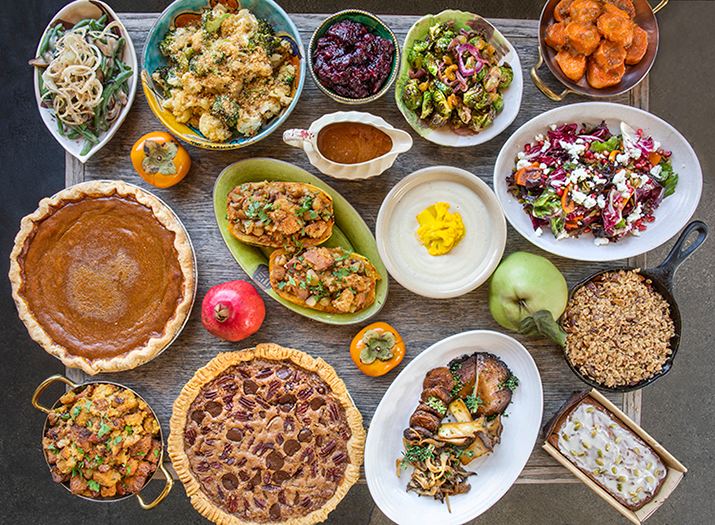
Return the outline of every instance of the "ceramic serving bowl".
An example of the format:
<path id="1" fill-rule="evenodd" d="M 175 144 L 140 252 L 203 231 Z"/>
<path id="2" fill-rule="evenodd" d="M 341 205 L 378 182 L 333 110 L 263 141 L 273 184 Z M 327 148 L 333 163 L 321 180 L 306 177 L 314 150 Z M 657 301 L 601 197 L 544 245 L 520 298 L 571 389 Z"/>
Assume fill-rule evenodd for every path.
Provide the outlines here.
<path id="1" fill-rule="evenodd" d="M 372 102 L 383 96 L 390 88 L 396 79 L 399 68 L 400 54 L 397 38 L 389 27 L 378 17 L 366 11 L 355 9 L 348 9 L 336 13 L 325 19 L 316 29 L 311 38 L 308 51 L 308 67 L 313 80 L 322 93 L 335 101 L 346 104 L 357 105 Z M 392 41 L 394 45 L 394 53 L 391 70 L 387 78 L 378 92 L 370 96 L 362 98 L 352 98 L 340 95 L 330 88 L 323 85 L 317 77 L 314 68 L 313 56 L 317 46 L 317 42 L 332 25 L 346 19 L 360 23 L 367 27 L 370 32 L 385 39 Z"/>
<path id="2" fill-rule="evenodd" d="M 207 149 L 220 150 L 229 150 L 241 148 L 257 142 L 268 136 L 286 120 L 295 107 L 302 91 L 305 79 L 305 55 L 299 32 L 294 24 L 282 8 L 272 0 L 248 0 L 223 2 L 232 10 L 247 9 L 258 18 L 265 20 L 275 29 L 277 36 L 290 43 L 293 55 L 298 65 L 294 82 L 292 102 L 277 115 L 262 125 L 258 133 L 250 137 L 236 136 L 224 142 L 215 142 L 208 139 L 195 127 L 179 122 L 173 114 L 161 105 L 165 97 L 162 89 L 152 80 L 152 73 L 159 68 L 169 64 L 168 59 L 160 53 L 159 44 L 169 30 L 182 25 L 216 5 L 215 0 L 176 0 L 165 9 L 151 27 L 145 45 L 143 57 L 143 67 L 141 76 L 143 89 L 150 107 L 159 120 L 175 136 L 195 146 Z"/>
<path id="3" fill-rule="evenodd" d="M 381 205 L 376 222 L 376 240 L 381 259 L 391 276 L 407 289 L 422 296 L 437 298 L 449 298 L 464 295 L 484 283 L 496 268 L 504 252 L 507 234 L 506 221 L 500 204 L 493 192 L 480 178 L 465 170 L 448 166 L 435 166 L 419 170 L 402 179 L 388 194 Z M 417 239 L 415 234 L 419 226 L 416 216 L 428 207 L 438 202 L 449 203 L 451 213 L 460 213 L 465 229 L 465 234 L 461 241 L 446 254 L 437 256 L 430 255 Z"/>
<path id="4" fill-rule="evenodd" d="M 55 409 L 63 405 L 61 397 L 49 408 L 40 403 L 40 397 L 51 384 L 59 382 L 66 384 L 71 389 L 66 393 L 73 393 L 78 395 L 90 385 L 109 384 L 131 392 L 139 399 L 142 400 L 141 396 L 131 389 L 120 384 L 107 381 L 95 381 L 90 383 L 78 384 L 61 375 L 53 375 L 41 383 L 36 389 L 32 397 L 32 403 L 34 407 L 48 415 L 43 428 L 43 438 L 52 427 L 51 416 Z M 124 500 L 135 496 L 143 509 L 148 510 L 157 506 L 168 494 L 171 490 L 174 482 L 172 476 L 163 464 L 164 454 L 164 441 L 160 425 L 158 439 L 162 442 L 154 472 L 147 476 L 142 487 L 142 491 L 155 476 L 157 472 L 161 471 L 165 479 L 165 486 L 161 493 L 152 501 L 147 503 L 139 491 L 134 494 L 118 495 L 102 498 L 93 498 L 81 495 L 77 495 L 85 500 L 100 503 Z M 89 437 L 85 436 L 82 432 L 90 429 L 82 429 L 75 424 L 76 428 L 80 430 L 78 434 L 79 438 L 87 439 L 91 442 L 93 436 L 98 437 L 101 429 L 97 433 L 96 429 L 89 431 Z M 65 481 L 61 483 L 67 490 L 71 491 L 70 482 Z M 97 411 L 102 409 L 90 404 L 87 410 Z M 159 421 L 154 411 L 147 405 L 156 422 Z M 45 449 L 45 457 L 48 467 L 52 468 Z M 109 421 L 109 416 L 105 414 L 106 421 Z M 131 472 L 127 472 L 127 476 L 131 476 Z M 91 460 L 96 462 L 96 457 Z M 110 431 L 108 426 L 106 432 Z"/>
<path id="5" fill-rule="evenodd" d="M 409 150 L 413 143 L 411 136 L 407 133 L 393 127 L 380 117 L 367 113 L 353 111 L 349 112 L 338 112 L 325 115 L 311 124 L 308 130 L 292 129 L 284 132 L 283 139 L 289 145 L 303 149 L 306 153 L 312 165 L 325 174 L 335 178 L 353 180 L 366 179 L 380 174 L 392 166 L 398 155 Z M 392 141 L 392 149 L 385 154 L 372 160 L 354 164 L 337 163 L 326 158 L 320 151 L 317 144 L 319 134 L 322 129 L 330 124 L 339 122 L 358 123 L 370 125 L 388 135 Z"/>
<path id="6" fill-rule="evenodd" d="M 520 110 L 523 88 L 523 77 L 519 57 L 513 45 L 489 22 L 478 15 L 462 11 L 446 10 L 434 15 L 426 15 L 416 22 L 408 32 L 403 45 L 403 57 L 399 74 L 395 84 L 395 97 L 398 108 L 412 128 L 423 138 L 440 145 L 459 147 L 466 147 L 481 144 L 497 136 L 513 122 Z M 416 40 L 424 40 L 431 26 L 454 20 L 456 30 L 463 28 L 481 30 L 486 34 L 489 42 L 496 48 L 500 65 L 507 63 L 511 65 L 514 76 L 511 84 L 503 93 L 504 108 L 495 118 L 491 125 L 477 134 L 466 135 L 456 133 L 447 125 L 435 129 L 430 127 L 428 122 L 421 120 L 416 112 L 408 108 L 403 100 L 405 86 L 410 79 L 409 73 L 411 66 L 407 58 Z"/>
<path id="7" fill-rule="evenodd" d="M 121 58 L 133 72 L 128 82 L 129 91 L 127 95 L 127 101 L 117 118 L 108 130 L 99 135 L 99 142 L 95 144 L 87 151 L 83 152 L 85 141 L 82 137 L 71 139 L 61 134 L 58 129 L 58 122 L 53 110 L 42 101 L 42 68 L 36 67 L 34 78 L 34 89 L 40 115 L 44 123 L 52 135 L 67 152 L 84 163 L 102 148 L 115 134 L 125 119 L 131 107 L 135 97 L 138 75 L 138 63 L 134 46 L 128 32 L 119 19 L 115 12 L 106 4 L 99 0 L 77 0 L 68 4 L 57 13 L 50 22 L 44 32 L 37 49 L 35 57 L 39 56 L 50 30 L 60 22 L 67 30 L 84 19 L 98 19 L 106 14 L 108 22 L 117 21 L 119 25 L 118 29 L 124 39 L 124 45 Z"/>
<path id="8" fill-rule="evenodd" d="M 648 48 L 645 55 L 640 62 L 634 65 L 626 65 L 625 73 L 618 84 L 606 88 L 598 89 L 591 87 L 584 76 L 577 83 L 564 75 L 556 60 L 557 51 L 546 44 L 545 39 L 546 29 L 555 22 L 554 11 L 560 0 L 548 0 L 541 13 L 539 27 L 539 59 L 529 72 L 532 80 L 539 90 L 550 99 L 556 101 L 561 101 L 570 93 L 576 93 L 596 97 L 605 97 L 618 95 L 631 89 L 641 82 L 652 66 L 656 56 L 659 42 L 659 31 L 657 21 L 654 15 L 667 4 L 669 0 L 663 0 L 653 9 L 647 0 L 632 0 L 636 15 L 633 21 L 648 34 Z M 558 94 L 551 90 L 539 76 L 538 69 L 545 63 L 552 74 L 566 89 Z"/>

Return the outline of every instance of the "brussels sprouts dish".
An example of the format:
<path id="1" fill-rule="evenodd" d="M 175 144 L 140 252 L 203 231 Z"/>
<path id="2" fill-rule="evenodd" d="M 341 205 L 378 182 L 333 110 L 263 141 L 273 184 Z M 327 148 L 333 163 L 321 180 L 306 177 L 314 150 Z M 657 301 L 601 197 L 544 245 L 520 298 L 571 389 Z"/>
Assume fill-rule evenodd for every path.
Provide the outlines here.
<path id="1" fill-rule="evenodd" d="M 410 66 L 409 73 L 410 79 L 405 86 L 402 98 L 405 105 L 432 128 L 440 128 L 447 125 L 455 132 L 470 135 L 478 133 L 491 125 L 497 114 L 504 108 L 503 93 L 511 84 L 514 74 L 511 66 L 506 62 L 500 65 L 496 50 L 482 31 L 455 27 L 455 20 L 430 26 L 424 39 L 416 41 L 406 55 Z"/>

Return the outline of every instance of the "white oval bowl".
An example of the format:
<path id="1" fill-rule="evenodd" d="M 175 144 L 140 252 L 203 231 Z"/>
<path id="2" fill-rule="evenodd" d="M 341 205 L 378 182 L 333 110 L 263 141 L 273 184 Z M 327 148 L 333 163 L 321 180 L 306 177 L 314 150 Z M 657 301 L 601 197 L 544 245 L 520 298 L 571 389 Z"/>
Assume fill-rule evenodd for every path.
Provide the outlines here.
<path id="1" fill-rule="evenodd" d="M 128 32 L 114 11 L 106 4 L 99 0 L 77 0 L 63 7 L 53 18 L 47 26 L 38 45 L 35 56 L 39 55 L 40 46 L 47 32 L 60 20 L 74 24 L 84 19 L 91 18 L 97 19 L 106 13 L 109 19 L 119 21 L 119 29 L 125 39 L 122 60 L 132 69 L 133 73 L 129 81 L 129 90 L 127 103 L 116 120 L 108 130 L 100 135 L 100 141 L 92 146 L 85 155 L 80 155 L 85 143 L 84 138 L 70 139 L 61 135 L 58 130 L 56 118 L 52 109 L 47 107 L 43 107 L 39 80 L 41 73 L 40 68 L 35 68 L 34 81 L 35 96 L 41 117 L 48 130 L 64 149 L 83 163 L 88 160 L 108 142 L 116 133 L 128 114 L 135 97 L 138 79 L 138 63 L 134 46 Z"/>
<path id="2" fill-rule="evenodd" d="M 663 120 L 645 111 L 625 105 L 603 102 L 587 102 L 567 105 L 545 112 L 522 125 L 504 144 L 495 163 L 493 186 L 508 221 L 522 236 L 535 245 L 553 254 L 576 260 L 589 261 L 609 261 L 634 257 L 656 248 L 674 236 L 687 224 L 697 207 L 702 191 L 702 172 L 697 156 L 687 140 L 673 127 Z M 655 219 L 639 237 L 628 235 L 617 242 L 599 246 L 595 245 L 593 234 L 584 234 L 579 237 L 557 240 L 549 230 L 537 236 L 528 215 L 518 201 L 507 192 L 506 177 L 511 174 L 516 164 L 516 157 L 526 144 L 534 141 L 537 134 L 548 132 L 551 125 L 557 126 L 568 123 L 597 124 L 604 120 L 611 131 L 618 134 L 621 121 L 636 129 L 641 129 L 660 143 L 663 149 L 672 151 L 671 162 L 675 172 L 679 174 L 679 180 L 674 193 L 663 200 L 654 214 Z"/>
<path id="3" fill-rule="evenodd" d="M 493 192 L 480 178 L 462 169 L 446 166 L 435 166 L 419 170 L 402 179 L 388 194 L 381 205 L 376 222 L 376 236 L 378 251 L 389 273 L 404 287 L 419 295 L 435 298 L 448 298 L 460 296 L 478 287 L 488 279 L 498 264 L 504 251 L 507 236 L 506 221 L 500 204 Z M 414 235 L 419 225 L 415 216 L 437 201 L 450 203 L 450 213 L 460 213 L 465 226 L 465 236 L 447 255 L 431 256 Z"/>
<path id="4" fill-rule="evenodd" d="M 367 113 L 355 111 L 338 112 L 325 115 L 311 124 L 308 130 L 291 129 L 284 132 L 283 141 L 292 146 L 302 148 L 306 153 L 311 164 L 324 174 L 340 179 L 356 180 L 365 179 L 379 175 L 392 166 L 398 155 L 409 150 L 413 143 L 412 137 L 407 133 L 395 128 L 380 117 Z M 351 122 L 368 124 L 387 134 L 392 139 L 393 147 L 389 152 L 379 157 L 369 161 L 353 164 L 345 164 L 334 162 L 324 157 L 317 148 L 317 138 L 320 131 L 326 126 L 338 122 Z"/>
<path id="5" fill-rule="evenodd" d="M 379 404 L 370 424 L 365 447 L 365 471 L 369 490 L 376 504 L 389 519 L 401 525 L 432 523 L 443 525 L 456 525 L 464 523 L 484 513 L 506 493 L 521 473 L 532 451 L 539 433 L 543 409 L 543 393 L 540 375 L 534 360 L 524 346 L 510 336 L 494 331 L 479 330 L 459 333 L 435 343 L 410 362 L 392 383 Z M 407 469 L 397 478 L 395 461 L 401 457 L 404 450 L 402 431 L 409 427 L 409 419 L 418 404 L 426 372 L 436 367 L 447 366 L 450 360 L 477 351 L 488 351 L 503 360 L 520 381 L 507 410 L 501 441 L 490 454 L 474 460 L 465 468 L 478 474 L 467 479 L 473 488 L 469 493 L 450 497 L 449 502 L 451 511 L 437 500 L 405 491 L 411 472 Z"/>

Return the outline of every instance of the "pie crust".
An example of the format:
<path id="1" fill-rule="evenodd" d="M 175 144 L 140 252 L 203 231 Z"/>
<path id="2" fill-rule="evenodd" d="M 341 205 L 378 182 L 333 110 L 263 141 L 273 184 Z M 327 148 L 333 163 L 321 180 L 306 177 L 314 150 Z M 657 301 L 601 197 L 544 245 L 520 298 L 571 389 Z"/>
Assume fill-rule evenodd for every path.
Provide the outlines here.
<path id="1" fill-rule="evenodd" d="M 259 523 L 278 523 L 282 525 L 303 525 L 323 521 L 358 479 L 363 458 L 365 437 L 361 416 L 342 381 L 331 366 L 300 351 L 271 344 L 259 344 L 255 348 L 219 355 L 195 373 L 174 403 L 167 448 L 174 467 L 193 505 L 203 516 L 220 525 L 237 525 Z M 306 502 L 334 490 L 318 508 Z M 288 391 L 294 392 L 293 403 L 281 404 Z M 294 436 L 307 430 L 313 430 L 307 439 Z M 334 440 L 325 441 L 332 435 L 342 436 L 334 447 Z M 267 373 L 248 375 L 259 367 Z M 330 466 L 343 475 L 330 476 Z M 268 385 L 278 383 L 282 383 L 272 392 Z M 325 394 L 316 395 L 323 390 L 315 385 L 325 385 Z M 316 409 L 311 401 L 320 397 Z M 342 447 L 347 454 L 335 454 Z M 277 517 L 273 512 L 274 506 L 278 507 Z"/>
<path id="2" fill-rule="evenodd" d="M 183 226 L 173 212 L 158 198 L 136 186 L 119 181 L 89 181 L 72 186 L 40 201 L 38 210 L 22 219 L 11 255 L 10 277 L 12 292 L 19 314 L 31 337 L 49 353 L 59 358 L 69 368 L 79 368 L 91 375 L 132 369 L 155 357 L 171 343 L 182 329 L 192 308 L 196 290 L 196 263 L 190 240 Z"/>

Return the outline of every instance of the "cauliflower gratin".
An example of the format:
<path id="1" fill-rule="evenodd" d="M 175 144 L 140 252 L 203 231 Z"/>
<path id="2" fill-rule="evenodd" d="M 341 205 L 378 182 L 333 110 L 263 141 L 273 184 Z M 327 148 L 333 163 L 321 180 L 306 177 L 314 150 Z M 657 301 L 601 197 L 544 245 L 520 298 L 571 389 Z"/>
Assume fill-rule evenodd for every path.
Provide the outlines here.
<path id="1" fill-rule="evenodd" d="M 189 24 L 169 31 L 159 45 L 161 53 L 172 63 L 157 69 L 151 76 L 164 91 L 167 98 L 161 104 L 176 117 L 177 121 L 197 128 L 208 140 L 222 142 L 236 136 L 250 137 L 255 135 L 262 125 L 291 103 L 297 58 L 292 55 L 290 43 L 276 36 L 273 27 L 265 21 L 258 19 L 246 9 L 230 14 L 224 5 L 218 4 L 212 9 L 206 11 Z"/>
<path id="2" fill-rule="evenodd" d="M 145 402 L 131 391 L 117 385 L 105 383 L 89 384 L 82 391 L 71 390 L 60 398 L 60 404 L 50 412 L 43 442 L 43 447 L 55 482 L 67 483 L 71 492 L 93 499 L 103 499 L 119 497 L 139 492 L 155 470 L 160 459 L 162 446 L 159 423 Z"/>

